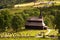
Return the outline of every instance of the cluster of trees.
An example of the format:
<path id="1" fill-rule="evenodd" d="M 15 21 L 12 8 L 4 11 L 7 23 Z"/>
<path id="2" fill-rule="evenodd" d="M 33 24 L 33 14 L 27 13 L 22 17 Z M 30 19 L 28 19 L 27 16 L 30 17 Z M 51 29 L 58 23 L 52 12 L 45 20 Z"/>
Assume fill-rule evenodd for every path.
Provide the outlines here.
<path id="1" fill-rule="evenodd" d="M 37 9 L 38 10 L 34 9 L 33 10 L 29 9 L 31 10 L 24 10 L 23 12 L 19 12 L 15 13 L 12 15 L 11 14 L 8 10 L 1 10 L 0 13 L 0 32 L 3 31 L 9 31 L 9 29 L 13 31 L 17 31 L 16 32 L 22 28 L 23 26 L 24 28 L 25 23 L 27 18 L 31 16 L 38 16 L 39 14 L 39 10 Z M 31 13 L 31 11 L 32 11 L 32 12 Z"/>
<path id="2" fill-rule="evenodd" d="M 5 10 L 3 11 L 1 11 L 0 14 L 0 31 L 8 31 L 5 29 L 10 29 L 11 28 L 15 31 L 17 31 L 18 27 L 21 27 L 20 23 L 21 24 L 23 23 L 20 21 L 24 21 L 23 20 L 20 16 L 14 15 L 10 15 L 9 11 Z"/>
<path id="3" fill-rule="evenodd" d="M 51 28 L 58 29 L 59 31 L 60 34 L 60 22 L 59 24 L 60 20 L 60 17 L 59 19 L 60 15 L 60 7 L 59 9 L 60 6 L 54 6 L 47 8 L 43 8 L 43 12 L 44 20 L 46 25 Z"/>

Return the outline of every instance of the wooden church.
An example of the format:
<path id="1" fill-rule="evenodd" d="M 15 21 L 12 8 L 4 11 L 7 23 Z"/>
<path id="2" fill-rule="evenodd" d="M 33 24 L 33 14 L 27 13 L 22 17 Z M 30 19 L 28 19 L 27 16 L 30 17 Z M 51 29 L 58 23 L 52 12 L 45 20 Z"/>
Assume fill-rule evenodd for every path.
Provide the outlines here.
<path id="1" fill-rule="evenodd" d="M 42 30 L 46 30 L 47 28 L 47 26 L 45 26 L 43 19 L 42 13 L 40 11 L 40 16 L 38 17 L 34 17 L 28 18 L 26 23 L 25 26 L 26 29 L 35 29 Z"/>

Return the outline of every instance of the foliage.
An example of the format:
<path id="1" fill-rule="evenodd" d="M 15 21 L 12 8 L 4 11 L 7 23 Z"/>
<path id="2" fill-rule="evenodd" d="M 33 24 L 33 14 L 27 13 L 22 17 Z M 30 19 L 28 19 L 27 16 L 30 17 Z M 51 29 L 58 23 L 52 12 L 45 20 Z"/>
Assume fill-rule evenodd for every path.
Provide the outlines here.
<path id="1" fill-rule="evenodd" d="M 10 23 L 10 18 L 9 11 L 5 10 L 6 11 L 1 11 L 0 14 L 0 20 L 1 24 L 0 22 L 0 28 L 2 28 L 2 30 L 0 30 L 1 31 L 5 31 L 5 28 L 8 27 L 9 27 Z"/>
<path id="2" fill-rule="evenodd" d="M 59 19 L 60 15 L 60 11 L 57 11 L 57 13 L 55 17 L 55 21 L 56 27 L 57 28 L 59 29 L 59 33 L 60 33 L 60 22 L 59 24 L 60 20 L 60 17 Z"/>
<path id="3" fill-rule="evenodd" d="M 11 21 L 11 26 L 13 29 L 13 30 L 17 32 L 18 28 L 20 28 L 20 30 L 23 25 L 24 21 L 21 15 L 16 15 L 14 16 L 13 17 Z"/>

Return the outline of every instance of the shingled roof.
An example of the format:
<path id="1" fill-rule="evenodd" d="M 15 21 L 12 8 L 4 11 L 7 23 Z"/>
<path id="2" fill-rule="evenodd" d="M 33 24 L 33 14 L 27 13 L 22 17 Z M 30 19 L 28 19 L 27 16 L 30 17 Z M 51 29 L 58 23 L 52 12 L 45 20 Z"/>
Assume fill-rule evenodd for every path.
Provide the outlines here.
<path id="1" fill-rule="evenodd" d="M 36 17 L 35 17 L 31 17 L 26 20 L 28 21 L 42 21 L 44 19 Z"/>
<path id="2" fill-rule="evenodd" d="M 27 21 L 26 26 L 43 26 L 43 24 L 42 23 L 34 22 L 28 22 Z"/>

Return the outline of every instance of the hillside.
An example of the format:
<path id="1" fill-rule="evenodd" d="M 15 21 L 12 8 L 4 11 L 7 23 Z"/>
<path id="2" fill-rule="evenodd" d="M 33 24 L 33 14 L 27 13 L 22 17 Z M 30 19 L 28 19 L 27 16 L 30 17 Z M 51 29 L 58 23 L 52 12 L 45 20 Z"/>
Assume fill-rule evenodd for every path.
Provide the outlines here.
<path id="1" fill-rule="evenodd" d="M 12 1 L 7 0 L 9 1 L 5 0 L 2 1 L 0 0 L 1 1 L 0 4 L 1 5 L 0 8 L 0 40 L 9 40 L 7 39 L 12 40 L 58 40 L 58 37 L 60 33 L 60 22 L 59 24 L 60 20 L 60 1 L 51 1 L 51 2 L 44 0 L 46 1 L 38 1 L 40 0 L 36 1 L 36 2 L 33 0 L 26 0 L 28 1 L 24 0 L 19 0 L 21 1 L 17 0 L 10 0 Z M 29 30 L 31 29 L 26 29 L 25 26 L 26 23 L 28 18 L 33 17 L 39 17 L 42 12 L 43 20 L 44 22 L 47 27 L 47 29 L 46 30 L 42 29 L 44 30 L 37 30 L 39 29 L 35 30 L 33 29 Z M 35 2 L 35 4 L 33 3 Z"/>

